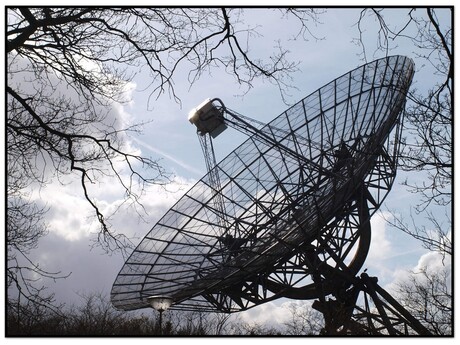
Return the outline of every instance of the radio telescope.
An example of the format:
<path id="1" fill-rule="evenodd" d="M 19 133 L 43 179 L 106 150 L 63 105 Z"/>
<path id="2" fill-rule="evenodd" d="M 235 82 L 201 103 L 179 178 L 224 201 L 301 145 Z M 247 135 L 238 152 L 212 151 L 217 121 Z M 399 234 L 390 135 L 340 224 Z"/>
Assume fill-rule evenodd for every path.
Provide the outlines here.
<path id="1" fill-rule="evenodd" d="M 128 258 L 112 286 L 111 301 L 117 309 L 130 310 L 148 307 L 150 296 L 167 296 L 172 302 L 171 309 L 230 312 L 238 312 L 281 297 L 316 301 L 312 305 L 324 315 L 327 333 L 397 334 L 406 333 L 427 334 L 427 330 L 365 272 L 358 276 L 369 250 L 371 235 L 370 219 L 390 190 L 396 173 L 402 113 L 414 70 L 413 60 L 402 56 L 391 56 L 368 63 L 345 74 L 312 93 L 267 124 L 252 119 L 227 108 L 220 99 L 207 99 L 189 114 L 189 121 L 196 126 L 208 171 L 157 223 Z M 228 126 L 248 135 L 248 139 L 217 164 L 212 143 Z"/>

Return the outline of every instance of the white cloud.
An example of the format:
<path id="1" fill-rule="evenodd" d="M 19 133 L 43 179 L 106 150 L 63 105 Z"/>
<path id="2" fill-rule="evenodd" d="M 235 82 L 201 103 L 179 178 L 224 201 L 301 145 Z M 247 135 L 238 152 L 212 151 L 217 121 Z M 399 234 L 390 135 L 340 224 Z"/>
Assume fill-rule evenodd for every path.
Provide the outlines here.
<path id="1" fill-rule="evenodd" d="M 372 217 L 371 222 L 371 243 L 368 255 L 365 264 L 366 268 L 371 268 L 375 271 L 378 272 L 377 275 L 381 274 L 385 269 L 385 264 L 387 260 L 391 257 L 392 253 L 392 244 L 388 238 L 388 233 L 387 224 L 385 218 L 391 217 L 391 214 L 384 212 L 379 211 Z"/>
<path id="2" fill-rule="evenodd" d="M 44 188 L 40 194 L 40 198 L 44 201 L 49 209 L 45 216 L 46 220 L 49 225 L 50 232 L 54 232 L 67 241 L 74 241 L 83 238 L 87 238 L 90 233 L 90 229 L 93 222 L 89 217 L 91 210 L 87 201 L 78 196 L 63 192 L 66 187 L 55 184 L 51 184 Z"/>
<path id="3" fill-rule="evenodd" d="M 59 272 L 63 275 L 71 274 L 68 278 L 44 282 L 48 288 L 48 292 L 55 293 L 57 301 L 67 305 L 78 304 L 82 302 L 78 294 L 91 294 L 101 292 L 107 296 L 110 294 L 111 286 L 115 278 L 123 263 L 123 258 L 119 255 L 105 255 L 97 248 L 91 249 L 91 244 L 88 238 L 78 238 L 71 241 L 65 240 L 58 234 L 54 233 L 50 233 L 49 235 L 40 240 L 40 251 L 32 254 L 36 258 L 40 265 L 50 271 Z"/>
<path id="4" fill-rule="evenodd" d="M 168 186 L 154 185 L 148 185 L 139 201 L 140 204 L 130 203 L 125 203 L 123 187 L 113 182 L 108 176 L 105 180 L 99 181 L 99 185 L 94 196 L 96 204 L 102 213 L 106 216 L 114 231 L 131 236 L 145 234 L 154 224 L 191 186 L 194 181 L 176 177 Z M 67 241 L 79 240 L 83 237 L 87 238 L 98 230 L 99 225 L 95 216 L 95 211 L 84 197 L 82 188 L 78 180 L 72 183 L 66 184 L 51 183 L 33 193 L 32 197 L 37 203 L 45 205 L 49 210 L 46 215 L 46 220 L 49 224 L 50 231 L 57 234 Z"/>
<path id="5" fill-rule="evenodd" d="M 291 312 L 289 309 L 289 304 L 299 302 L 297 301 L 291 301 L 284 299 L 268 302 L 267 302 L 245 311 L 235 314 L 234 318 L 243 323 L 252 326 L 260 326 L 268 328 L 275 328 L 281 331 L 284 323 L 289 322 L 290 317 L 292 317 Z"/>
<path id="6" fill-rule="evenodd" d="M 99 226 L 94 216 L 94 211 L 80 192 L 79 186 L 74 184 L 64 185 L 51 184 L 36 194 L 37 200 L 46 202 L 50 209 L 45 218 L 49 223 L 50 233 L 40 240 L 38 250 L 33 250 L 30 257 L 34 259 L 46 270 L 55 272 L 60 271 L 64 275 L 72 273 L 68 278 L 51 282 L 46 282 L 49 286 L 49 292 L 55 292 L 58 300 L 67 304 L 79 303 L 80 299 L 76 293 L 93 293 L 101 291 L 107 295 L 110 293 L 111 286 L 124 262 L 124 258 L 118 253 L 107 255 L 98 247 L 92 248 Z M 108 215 L 113 214 L 109 221 L 116 233 L 122 233 L 133 239 L 133 244 L 137 245 L 143 237 L 189 187 L 193 181 L 178 178 L 166 187 L 154 185 L 148 187 L 143 202 L 145 214 L 142 220 L 133 206 L 122 204 L 122 199 L 116 199 L 110 202 L 101 200 L 99 204 L 101 211 Z"/>
<path id="7" fill-rule="evenodd" d="M 371 222 L 371 228 L 372 234 L 371 247 L 373 247 L 377 250 L 371 250 L 368 257 L 369 260 L 382 260 L 389 256 L 392 252 L 391 243 L 387 237 L 387 219 L 391 219 L 391 214 L 387 212 L 379 211 L 372 217 Z"/>
<path id="8" fill-rule="evenodd" d="M 448 284 L 450 284 L 452 277 L 452 262 L 450 256 L 443 257 L 443 255 L 437 252 L 427 252 L 420 256 L 416 265 L 411 267 L 408 269 L 400 268 L 394 271 L 392 277 L 392 281 L 385 285 L 385 289 L 396 296 L 399 284 L 409 281 L 411 272 L 418 273 L 424 270 L 429 274 L 433 274 L 438 272 L 445 271 L 449 273 L 449 279 Z"/>

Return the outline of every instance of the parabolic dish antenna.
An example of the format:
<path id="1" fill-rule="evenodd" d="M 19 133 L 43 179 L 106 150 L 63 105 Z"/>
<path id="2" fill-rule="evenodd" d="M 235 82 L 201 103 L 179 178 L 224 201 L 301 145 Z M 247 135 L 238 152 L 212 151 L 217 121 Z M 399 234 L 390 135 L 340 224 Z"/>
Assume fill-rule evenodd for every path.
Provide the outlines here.
<path id="1" fill-rule="evenodd" d="M 369 221 L 391 188 L 395 176 L 400 132 L 400 116 L 414 71 L 413 60 L 402 56 L 391 56 L 368 63 L 345 74 L 312 93 L 265 125 L 250 120 L 228 109 L 217 99 L 205 101 L 190 117 L 202 138 L 216 137 L 228 126 L 250 134 L 248 139 L 215 166 L 208 164 L 210 171 L 193 186 L 158 222 L 144 238 L 126 261 L 113 284 L 110 300 L 117 309 L 127 310 L 149 307 L 148 296 L 168 296 L 172 301 L 172 309 L 231 312 L 240 311 L 277 298 L 314 299 L 337 290 L 337 278 L 343 271 L 354 276 L 362 267 L 368 252 L 371 233 Z M 199 121 L 211 120 L 212 128 L 199 127 Z M 322 280 L 321 289 L 316 283 Z"/>

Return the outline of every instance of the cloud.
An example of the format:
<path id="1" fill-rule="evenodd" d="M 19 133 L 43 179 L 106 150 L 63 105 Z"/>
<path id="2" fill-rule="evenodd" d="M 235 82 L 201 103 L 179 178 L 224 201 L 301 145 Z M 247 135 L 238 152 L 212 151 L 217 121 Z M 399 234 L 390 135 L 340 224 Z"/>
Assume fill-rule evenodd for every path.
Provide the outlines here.
<path id="1" fill-rule="evenodd" d="M 385 273 L 387 265 L 387 261 L 392 257 L 392 244 L 388 237 L 388 233 L 387 224 L 385 218 L 392 216 L 388 213 L 379 211 L 371 219 L 371 242 L 369 252 L 365 262 L 365 267 L 374 270 L 372 274 L 381 275 Z"/>
<path id="2" fill-rule="evenodd" d="M 416 272 L 420 272 L 424 270 L 431 275 L 444 271 L 448 273 L 448 284 L 451 284 L 452 274 L 452 257 L 447 255 L 445 256 L 438 252 L 428 252 L 420 257 L 417 264 L 412 271 Z"/>
<path id="3" fill-rule="evenodd" d="M 32 254 L 40 265 L 40 267 L 45 267 L 47 271 L 59 272 L 63 275 L 71 274 L 67 279 L 48 280 L 44 282 L 48 289 L 47 291 L 55 294 L 56 300 L 60 303 L 64 303 L 68 306 L 73 304 L 78 305 L 81 301 L 80 295 L 101 292 L 107 296 L 109 295 L 111 286 L 117 274 L 123 263 L 123 258 L 119 255 L 108 256 L 101 253 L 97 248 L 92 250 L 89 242 L 87 238 L 79 238 L 71 241 L 65 240 L 58 233 L 51 233 L 40 240 L 40 250 Z"/>
<path id="4" fill-rule="evenodd" d="M 44 282 L 48 286 L 49 292 L 55 293 L 58 301 L 68 305 L 81 302 L 80 294 L 102 292 L 109 296 L 111 286 L 124 263 L 124 259 L 120 253 L 115 253 L 108 255 L 98 247 L 91 248 L 96 237 L 95 233 L 98 229 L 98 224 L 94 217 L 94 212 L 87 202 L 78 191 L 78 186 L 51 184 L 41 190 L 39 197 L 44 200 L 50 209 L 46 216 L 50 226 L 48 235 L 40 239 L 38 249 L 31 252 L 31 258 L 47 271 L 60 272 L 64 275 L 71 274 L 68 278 Z M 109 220 L 117 233 L 122 233 L 133 239 L 134 246 L 138 244 L 143 237 L 192 184 L 192 180 L 176 178 L 167 188 L 153 184 L 147 188 L 141 216 L 140 210 L 136 210 L 134 206 L 123 204 L 121 199 L 116 199 L 110 202 L 100 200 L 101 211 L 112 215 Z"/>
<path id="5" fill-rule="evenodd" d="M 292 312 L 290 308 L 290 304 L 300 304 L 311 303 L 308 301 L 293 301 L 282 298 L 282 299 L 261 304 L 248 310 L 235 314 L 234 319 L 235 320 L 251 326 L 260 326 L 268 328 L 274 328 L 280 330 L 282 330 L 284 324 L 290 321 L 292 317 Z"/>
<path id="6" fill-rule="evenodd" d="M 152 184 L 146 187 L 143 194 L 136 203 L 125 202 L 124 195 L 124 190 L 119 184 L 111 183 L 112 179 L 108 177 L 98 183 L 99 187 L 93 195 L 96 204 L 112 226 L 115 231 L 131 236 L 137 235 L 150 229 L 153 225 L 193 184 L 195 180 L 177 177 L 166 186 Z M 32 197 L 38 204 L 46 206 L 49 210 L 45 216 L 48 223 L 50 231 L 58 235 L 64 240 L 69 241 L 78 240 L 84 237 L 88 238 L 93 233 L 98 230 L 99 225 L 95 216 L 95 211 L 84 197 L 82 189 L 77 180 L 72 183 L 66 184 L 51 183 L 33 193 Z"/>
<path id="7" fill-rule="evenodd" d="M 373 261 L 377 262 L 381 260 L 385 260 L 392 252 L 391 242 L 387 239 L 387 224 L 386 219 L 391 218 L 391 214 L 387 212 L 379 211 L 372 217 L 371 222 L 371 229 L 372 233 L 371 244 L 371 249 L 368 256 L 368 261 Z"/>
<path id="8" fill-rule="evenodd" d="M 427 252 L 420 256 L 416 264 L 408 269 L 399 268 L 394 271 L 392 275 L 393 280 L 383 287 L 392 294 L 397 295 L 398 285 L 409 282 L 411 276 L 411 272 L 417 273 L 425 270 L 429 275 L 444 271 L 448 273 L 448 281 L 447 283 L 451 285 L 452 273 L 452 261 L 450 256 L 444 257 L 441 253 L 437 252 Z"/>
<path id="9" fill-rule="evenodd" d="M 93 221 L 89 216 L 92 211 L 88 202 L 80 195 L 75 194 L 72 187 L 54 183 L 46 186 L 38 191 L 34 191 L 33 195 L 37 204 L 43 204 L 49 209 L 45 216 L 45 221 L 48 225 L 49 231 L 56 234 L 66 241 L 74 241 L 83 238 L 88 238 Z"/>

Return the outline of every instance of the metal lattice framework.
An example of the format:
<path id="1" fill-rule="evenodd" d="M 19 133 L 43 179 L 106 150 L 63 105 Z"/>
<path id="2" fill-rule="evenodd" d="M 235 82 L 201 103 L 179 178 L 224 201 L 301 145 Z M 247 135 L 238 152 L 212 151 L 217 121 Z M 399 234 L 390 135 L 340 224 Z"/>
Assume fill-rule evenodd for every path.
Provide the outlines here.
<path id="1" fill-rule="evenodd" d="M 256 131 L 201 179 L 164 215 L 145 237 L 124 264 L 113 285 L 111 299 L 116 308 L 127 310 L 149 307 L 148 296 L 167 295 L 173 299 L 172 309 L 232 312 L 244 310 L 276 298 L 321 299 L 338 291 L 337 281 L 328 278 L 341 272 L 353 278 L 363 266 L 369 248 L 371 232 L 369 221 L 391 188 L 396 172 L 398 146 L 400 131 L 399 121 L 414 69 L 412 60 L 402 56 L 392 56 L 369 63 L 347 73 L 314 92 Z M 241 125 L 238 114 L 217 103 L 216 108 L 233 128 Z M 345 291 L 352 284 L 345 279 Z"/>
<path id="2" fill-rule="evenodd" d="M 319 311 L 323 314 L 325 321 L 324 333 L 330 335 L 432 335 L 425 326 L 413 316 L 386 291 L 378 285 L 376 277 L 369 277 L 366 273 L 362 273 L 359 277 L 351 277 L 346 274 L 340 274 L 343 280 L 351 280 L 347 290 L 342 290 L 340 295 L 330 299 L 320 298 L 313 303 L 313 308 Z"/>

